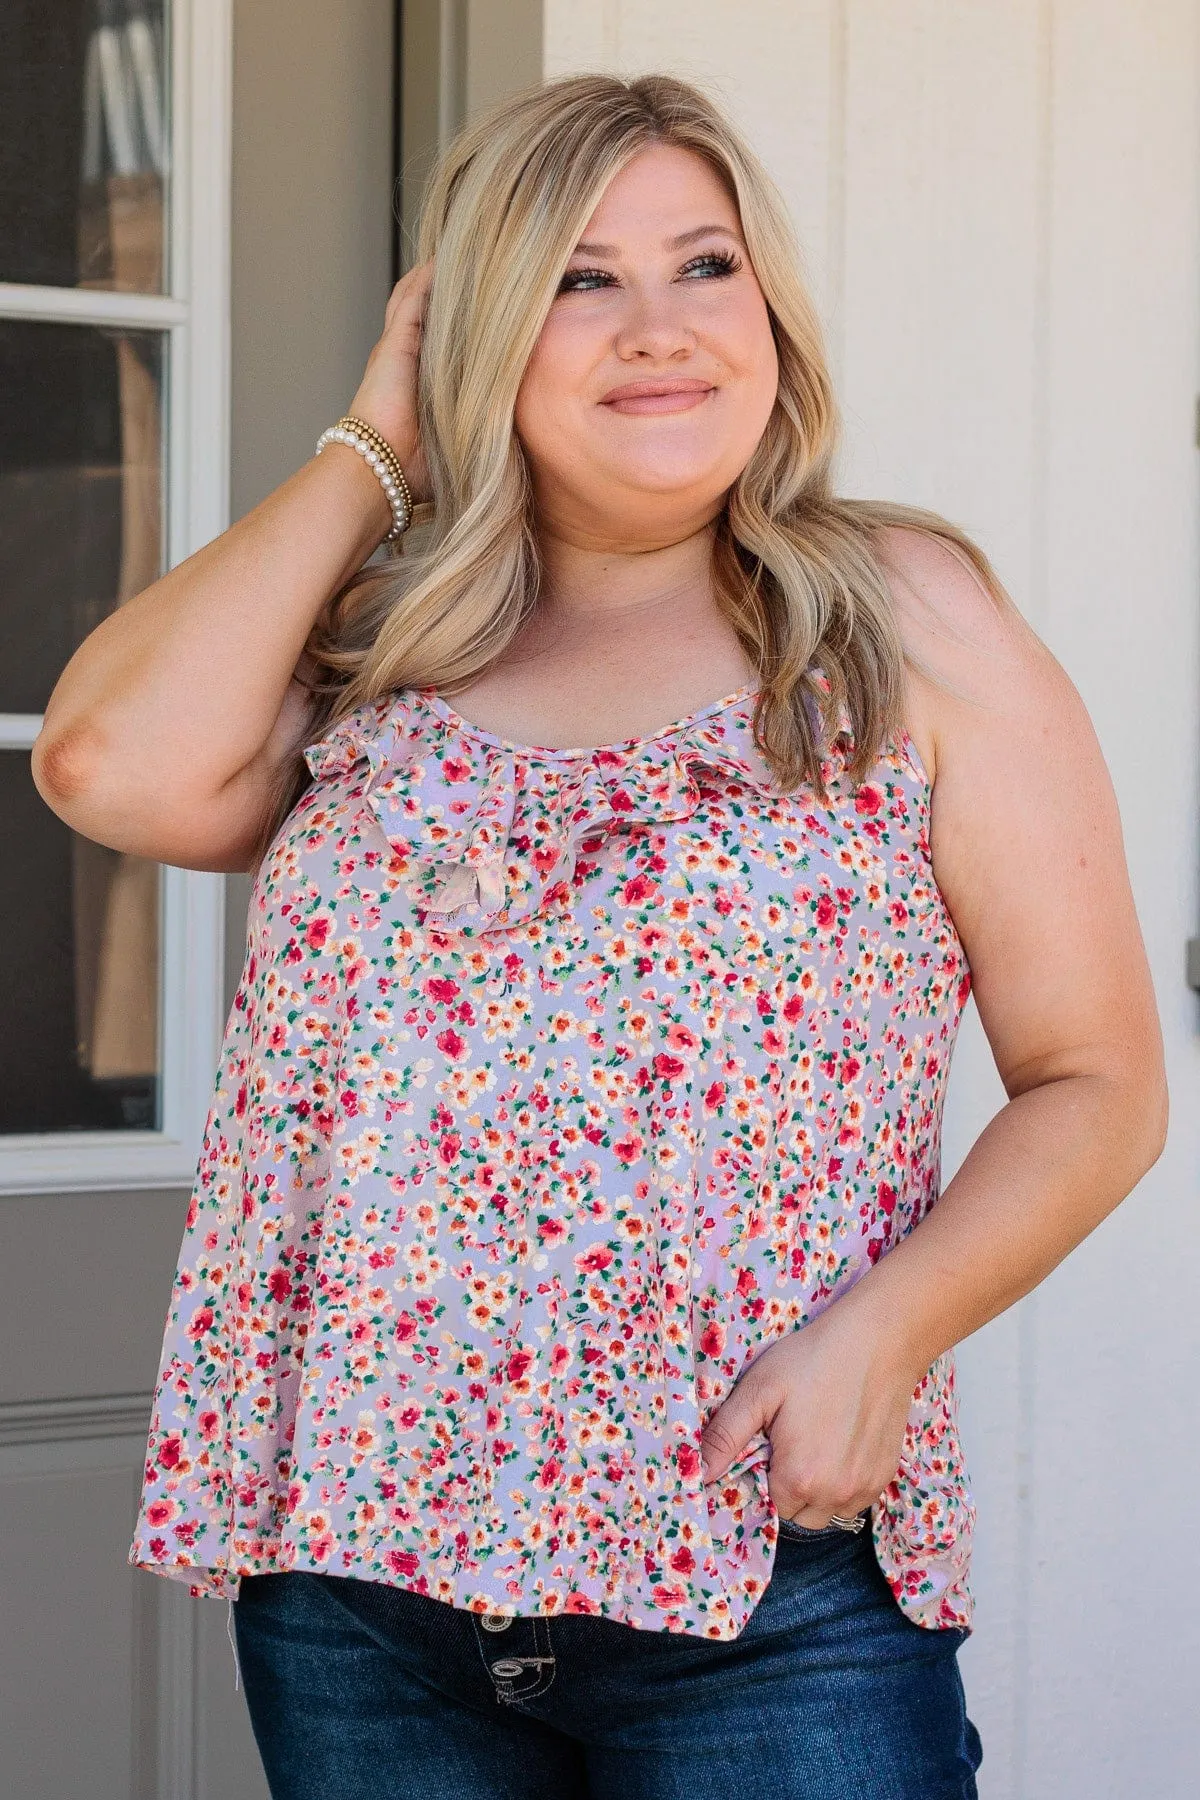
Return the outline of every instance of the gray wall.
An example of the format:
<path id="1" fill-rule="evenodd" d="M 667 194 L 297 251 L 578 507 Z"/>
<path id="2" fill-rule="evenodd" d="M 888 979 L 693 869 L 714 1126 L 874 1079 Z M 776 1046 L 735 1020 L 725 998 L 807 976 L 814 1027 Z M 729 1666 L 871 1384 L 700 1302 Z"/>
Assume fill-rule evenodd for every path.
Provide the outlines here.
<path id="1" fill-rule="evenodd" d="M 309 457 L 319 431 L 348 407 L 382 323 L 391 283 L 392 0 L 287 0 L 235 0 L 232 274 L 232 515 L 238 518 Z"/>
<path id="2" fill-rule="evenodd" d="M 415 259 L 417 227 L 423 184 L 440 146 L 461 122 L 475 117 L 517 90 L 542 80 L 543 0 L 436 0 L 403 0 L 401 80 L 402 170 L 401 202 L 405 251 L 403 266 L 407 269 Z"/>
<path id="3" fill-rule="evenodd" d="M 241 517 L 309 458 L 319 432 L 348 409 L 372 347 L 380 333 L 391 285 L 393 227 L 392 140 L 393 0 L 288 0 L 237 0 L 234 8 L 231 518 Z M 249 879 L 233 875 L 227 879 L 226 980 L 231 1000 L 242 961 Z"/>

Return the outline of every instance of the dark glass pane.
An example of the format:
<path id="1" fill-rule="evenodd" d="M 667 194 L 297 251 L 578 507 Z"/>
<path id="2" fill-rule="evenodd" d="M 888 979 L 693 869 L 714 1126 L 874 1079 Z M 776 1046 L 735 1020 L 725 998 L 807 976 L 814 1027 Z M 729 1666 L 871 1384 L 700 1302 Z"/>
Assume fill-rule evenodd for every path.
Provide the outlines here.
<path id="1" fill-rule="evenodd" d="M 169 139 L 165 75 L 164 0 L 1 0 L 0 11 L 0 281 L 156 293 L 164 291 L 165 196 Z"/>
<path id="2" fill-rule="evenodd" d="M 71 325 L 0 320 L 0 593 L 0 712 L 41 712 L 62 669 L 78 645 L 108 613 L 162 573 L 162 362 L 165 339 L 159 334 Z"/>
<path id="3" fill-rule="evenodd" d="M 0 1133 L 160 1128 L 159 966 L 161 865 L 99 846 L 69 830 L 45 804 L 33 784 L 28 751 L 0 751 L 0 812 L 6 848 L 0 863 L 0 992 L 4 994 L 0 1055 Z"/>

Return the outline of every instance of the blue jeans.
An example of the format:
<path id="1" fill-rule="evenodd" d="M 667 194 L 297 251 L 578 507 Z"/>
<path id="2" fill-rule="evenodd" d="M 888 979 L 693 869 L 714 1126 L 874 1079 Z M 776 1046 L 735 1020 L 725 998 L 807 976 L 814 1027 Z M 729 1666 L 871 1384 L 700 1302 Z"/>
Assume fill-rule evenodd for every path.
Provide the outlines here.
<path id="1" fill-rule="evenodd" d="M 771 1581 L 739 1638 L 727 1642 L 637 1628 L 592 1614 L 518 1618 L 490 1630 L 482 1616 L 388 1584 L 296 1571 L 244 1577 L 233 1611 L 246 1700 L 272 1800 L 677 1800 L 975 1800 L 980 1737 L 966 1715 L 957 1655 L 964 1631 L 922 1629 L 903 1616 L 878 1568 L 868 1530 L 855 1537 L 832 1526 L 816 1532 L 784 1522 Z"/>

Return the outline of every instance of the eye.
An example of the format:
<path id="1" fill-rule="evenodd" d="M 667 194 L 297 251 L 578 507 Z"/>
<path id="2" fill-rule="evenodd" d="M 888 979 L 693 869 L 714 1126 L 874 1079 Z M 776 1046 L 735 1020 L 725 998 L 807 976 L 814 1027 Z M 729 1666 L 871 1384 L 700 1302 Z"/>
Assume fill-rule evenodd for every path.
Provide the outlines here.
<path id="1" fill-rule="evenodd" d="M 741 268 L 741 261 L 733 251 L 709 252 L 692 259 L 685 265 L 682 272 L 686 274 L 695 270 L 707 271 L 719 278 L 729 275 Z"/>
<path id="2" fill-rule="evenodd" d="M 684 264 L 680 273 L 690 278 L 698 274 L 708 278 L 722 279 L 738 271 L 743 266 L 740 259 L 734 251 L 715 251 L 701 254 Z M 615 285 L 615 279 L 610 271 L 600 269 L 585 268 L 569 270 L 563 277 L 557 291 L 561 293 L 597 291 L 600 285 Z"/>
<path id="3" fill-rule="evenodd" d="M 577 284 L 587 283 L 611 282 L 612 278 L 608 271 L 596 269 L 575 269 L 567 272 L 560 283 L 558 292 L 593 291 L 592 287 L 585 287 Z"/>

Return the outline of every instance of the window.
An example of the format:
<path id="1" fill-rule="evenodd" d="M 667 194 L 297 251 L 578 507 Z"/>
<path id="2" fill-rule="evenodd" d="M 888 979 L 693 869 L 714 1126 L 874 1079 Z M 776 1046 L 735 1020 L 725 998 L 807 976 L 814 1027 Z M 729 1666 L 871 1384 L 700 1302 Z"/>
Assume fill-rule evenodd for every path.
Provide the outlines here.
<path id="1" fill-rule="evenodd" d="M 103 617 L 227 525 L 229 172 L 231 0 L 5 0 L 0 19 L 0 385 L 0 865 L 0 975 L 4 1027 L 0 1052 L 0 1189 L 11 1192 L 191 1184 L 211 1091 L 222 1022 L 222 878 L 125 856 L 77 836 L 45 807 L 32 783 L 28 757 L 50 689 L 75 648 Z"/>

